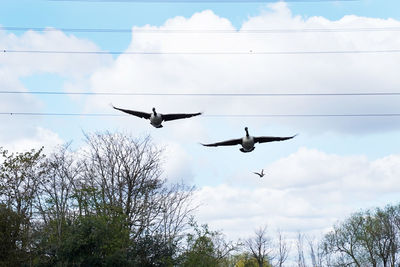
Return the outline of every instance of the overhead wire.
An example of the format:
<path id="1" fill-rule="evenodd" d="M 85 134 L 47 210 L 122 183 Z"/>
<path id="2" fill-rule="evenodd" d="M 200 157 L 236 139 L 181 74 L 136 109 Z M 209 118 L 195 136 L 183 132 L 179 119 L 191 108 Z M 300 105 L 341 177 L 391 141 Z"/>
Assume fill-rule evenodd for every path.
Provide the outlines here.
<path id="1" fill-rule="evenodd" d="M 24 27 L 2 26 L 0 30 L 21 31 L 33 30 L 42 31 L 57 31 L 61 30 L 67 32 L 86 32 L 109 33 L 185 33 L 233 33 L 237 34 L 252 33 L 297 33 L 301 32 L 305 33 L 310 32 L 347 32 L 400 31 L 400 27 L 369 27 L 347 28 L 308 28 L 286 29 L 249 29 L 237 30 L 215 29 L 146 29 L 142 28 L 138 29 L 95 28 L 54 28 Z M 123 54 L 130 55 L 249 55 L 253 54 L 260 55 L 286 55 L 309 54 L 365 54 L 388 53 L 399 53 L 400 49 L 355 50 L 331 50 L 309 51 L 259 51 L 251 49 L 240 51 L 86 51 L 52 50 L 30 50 L 6 49 L 2 49 L 2 53 L 19 53 L 42 54 L 70 54 L 119 55 Z"/>
<path id="2" fill-rule="evenodd" d="M 256 51 L 252 50 L 244 51 L 78 51 L 56 50 L 24 50 L 2 49 L 3 54 L 10 53 L 18 53 L 41 54 L 76 54 L 99 55 L 123 55 L 121 54 L 130 55 L 289 55 L 312 54 L 365 54 L 400 53 L 400 49 L 369 50 L 343 50 L 299 51 Z"/>
<path id="3" fill-rule="evenodd" d="M 237 30 L 219 29 L 185 29 L 181 28 L 163 29 L 159 28 L 155 29 L 143 28 L 137 28 L 133 29 L 123 28 L 66 28 L 44 27 L 29 27 L 7 26 L 0 26 L 0 31 L 27 31 L 31 30 L 35 31 L 52 32 L 56 31 L 84 33 L 153 33 L 172 33 L 187 34 L 210 33 L 214 34 L 225 33 L 233 34 L 254 33 L 296 33 L 319 32 L 323 33 L 326 32 L 377 32 L 396 31 L 400 31 L 400 27 L 365 27 L 343 28 L 291 28 L 281 29 L 277 28 L 273 29 L 267 29 L 263 28 L 255 29 L 241 29 Z"/>
<path id="4" fill-rule="evenodd" d="M 385 96 L 400 96 L 400 92 L 360 92 L 338 93 L 171 93 L 149 92 L 81 92 L 68 92 L 46 91 L 0 91 L 0 94 L 23 94 L 46 95 L 74 95 L 97 96 L 177 96 L 200 97 L 259 97 L 263 96 L 268 97 L 296 97 L 319 96 Z"/>
<path id="5" fill-rule="evenodd" d="M 67 92 L 45 91 L 0 91 L 0 94 L 34 94 L 57 95 L 104 95 L 108 96 L 113 95 L 119 96 L 117 95 L 125 96 L 129 95 L 134 96 L 207 96 L 218 97 L 253 96 L 289 97 L 306 96 L 400 96 L 400 92 L 365 92 L 343 93 L 130 93 L 108 92 Z M 271 118 L 278 117 L 302 117 L 306 118 L 319 117 L 400 117 L 400 113 L 341 113 L 343 114 L 335 113 L 333 114 L 204 114 L 203 117 L 216 118 L 263 118 L 267 117 Z M 95 117 L 112 117 L 131 116 L 124 114 L 100 113 L 57 113 L 35 112 L 0 112 L 0 115 L 33 116 L 72 116 Z"/>
<path id="6" fill-rule="evenodd" d="M 266 3 L 279 2 L 279 0 L 48 0 L 55 2 L 108 2 L 135 3 Z M 322 3 L 327 2 L 356 2 L 360 0 L 285 0 L 285 2 L 318 2 Z"/>
<path id="7" fill-rule="evenodd" d="M 203 117 L 216 118 L 258 118 L 271 117 L 269 118 L 278 117 L 400 117 L 400 113 L 352 113 L 347 114 L 342 114 L 206 114 L 202 115 Z M 21 116 L 77 116 L 100 117 L 127 117 L 131 115 L 120 114 L 102 113 L 56 113 L 34 112 L 0 112 L 0 115 Z"/>

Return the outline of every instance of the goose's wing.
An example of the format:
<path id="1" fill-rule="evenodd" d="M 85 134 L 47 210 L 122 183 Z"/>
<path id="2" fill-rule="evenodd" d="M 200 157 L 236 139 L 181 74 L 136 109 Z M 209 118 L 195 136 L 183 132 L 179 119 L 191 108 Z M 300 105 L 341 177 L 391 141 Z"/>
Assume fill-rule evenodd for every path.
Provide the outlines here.
<path id="1" fill-rule="evenodd" d="M 255 174 L 261 177 L 262 175 L 261 174 L 257 172 L 252 172 Z"/>
<path id="2" fill-rule="evenodd" d="M 113 106 L 114 109 L 127 113 L 131 115 L 132 115 L 142 118 L 149 119 L 151 115 L 152 114 L 148 113 L 137 111 L 125 109 L 119 108 Z"/>
<path id="3" fill-rule="evenodd" d="M 220 142 L 209 144 L 201 144 L 204 146 L 214 147 L 219 146 L 229 146 L 241 144 L 242 140 L 241 138 L 239 139 L 234 139 Z"/>
<path id="4" fill-rule="evenodd" d="M 199 112 L 201 113 L 197 113 L 181 114 L 163 114 L 162 117 L 164 121 L 167 121 L 180 119 L 189 118 L 195 116 L 201 115 L 203 113 Z"/>
<path id="5" fill-rule="evenodd" d="M 276 137 L 268 136 L 258 137 L 254 137 L 254 142 L 259 143 L 269 142 L 278 141 L 282 141 L 294 138 L 297 134 L 296 135 L 288 137 Z"/>

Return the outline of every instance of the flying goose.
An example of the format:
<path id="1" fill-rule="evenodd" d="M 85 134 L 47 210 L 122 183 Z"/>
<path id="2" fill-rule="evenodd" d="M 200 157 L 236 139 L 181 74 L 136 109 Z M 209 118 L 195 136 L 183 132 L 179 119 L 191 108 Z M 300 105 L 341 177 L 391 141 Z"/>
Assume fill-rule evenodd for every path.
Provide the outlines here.
<path id="1" fill-rule="evenodd" d="M 242 148 L 240 148 L 240 151 L 245 153 L 253 151 L 255 149 L 254 144 L 256 143 L 260 143 L 276 141 L 282 141 L 290 139 L 296 136 L 296 135 L 288 137 L 273 137 L 269 136 L 255 137 L 250 136 L 248 132 L 248 128 L 246 126 L 245 128 L 246 134 L 247 135 L 242 138 L 229 140 L 215 143 L 207 144 L 202 144 L 202 145 L 211 147 L 222 146 L 229 146 L 241 144 Z"/>
<path id="2" fill-rule="evenodd" d="M 263 168 L 261 171 L 261 173 L 255 172 L 252 173 L 256 174 L 261 178 L 265 175 L 264 170 Z"/>
<path id="3" fill-rule="evenodd" d="M 137 111 L 119 108 L 116 107 L 112 105 L 113 108 L 120 111 L 136 116 L 141 118 L 148 119 L 150 120 L 150 124 L 156 128 L 159 128 L 164 127 L 160 124 L 164 121 L 167 121 L 181 119 L 188 118 L 202 114 L 201 112 L 199 113 L 179 114 L 165 114 L 157 113 L 155 108 L 153 106 L 152 113 L 148 113 Z"/>

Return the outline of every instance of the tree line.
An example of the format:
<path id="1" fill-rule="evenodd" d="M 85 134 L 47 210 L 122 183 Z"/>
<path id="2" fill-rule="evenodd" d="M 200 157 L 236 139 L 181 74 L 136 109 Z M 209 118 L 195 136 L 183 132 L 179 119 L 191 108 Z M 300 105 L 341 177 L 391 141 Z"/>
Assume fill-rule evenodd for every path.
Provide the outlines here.
<path id="1" fill-rule="evenodd" d="M 0 166 L 0 203 L 1 245 L 0 262 L 6 266 L 80 266 L 123 265 L 142 266 L 173 264 L 185 229 L 188 225 L 192 211 L 191 198 L 194 189 L 181 183 L 169 185 L 161 176 L 161 150 L 154 146 L 149 138 L 138 139 L 122 134 L 99 134 L 87 135 L 85 146 L 79 151 L 72 152 L 69 145 L 64 145 L 49 156 L 43 155 L 43 149 L 20 153 L 10 153 L 6 150 L 0 149 L 3 160 Z"/>
<path id="2" fill-rule="evenodd" d="M 172 184 L 164 179 L 162 170 L 163 150 L 153 144 L 150 137 L 136 138 L 126 134 L 105 132 L 85 135 L 85 146 L 74 152 L 69 144 L 62 145 L 49 155 L 44 155 L 43 148 L 21 153 L 11 153 L 0 146 L 0 266 L 235 266 L 239 267 L 302 266 L 399 266 L 400 244 L 400 206 L 389 206 L 357 213 L 338 223 L 318 241 L 311 240 L 300 232 L 295 240 L 289 239 L 279 231 L 272 237 L 265 226 L 256 230 L 252 236 L 245 240 L 227 241 L 222 232 L 209 229 L 208 225 L 198 225 L 193 215 L 196 208 L 193 202 L 194 188 L 181 182 Z"/>

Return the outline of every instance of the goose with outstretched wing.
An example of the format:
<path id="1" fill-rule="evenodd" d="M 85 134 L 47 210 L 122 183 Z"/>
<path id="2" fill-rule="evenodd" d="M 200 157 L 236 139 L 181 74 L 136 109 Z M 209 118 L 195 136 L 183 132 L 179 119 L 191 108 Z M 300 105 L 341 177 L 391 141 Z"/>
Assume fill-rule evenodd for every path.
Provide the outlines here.
<path id="1" fill-rule="evenodd" d="M 261 178 L 265 175 L 264 170 L 263 168 L 260 173 L 256 172 L 252 172 L 257 175 Z"/>
<path id="2" fill-rule="evenodd" d="M 229 140 L 215 143 L 207 144 L 201 144 L 204 146 L 213 147 L 222 146 L 226 146 L 241 145 L 240 151 L 246 153 L 253 151 L 255 149 L 254 144 L 257 143 L 261 143 L 277 141 L 282 141 L 294 138 L 296 135 L 288 137 L 276 137 L 268 136 L 254 137 L 249 135 L 248 129 L 249 128 L 245 127 L 246 135 L 242 138 Z"/>
<path id="3" fill-rule="evenodd" d="M 162 124 L 163 121 L 168 121 L 187 118 L 200 115 L 202 114 L 201 112 L 197 113 L 187 113 L 169 114 L 165 114 L 157 113 L 155 108 L 153 108 L 151 113 L 148 113 L 144 112 L 118 108 L 112 105 L 113 108 L 115 109 L 129 114 L 140 118 L 148 119 L 150 120 L 150 124 L 156 128 L 160 128 L 163 127 Z"/>

